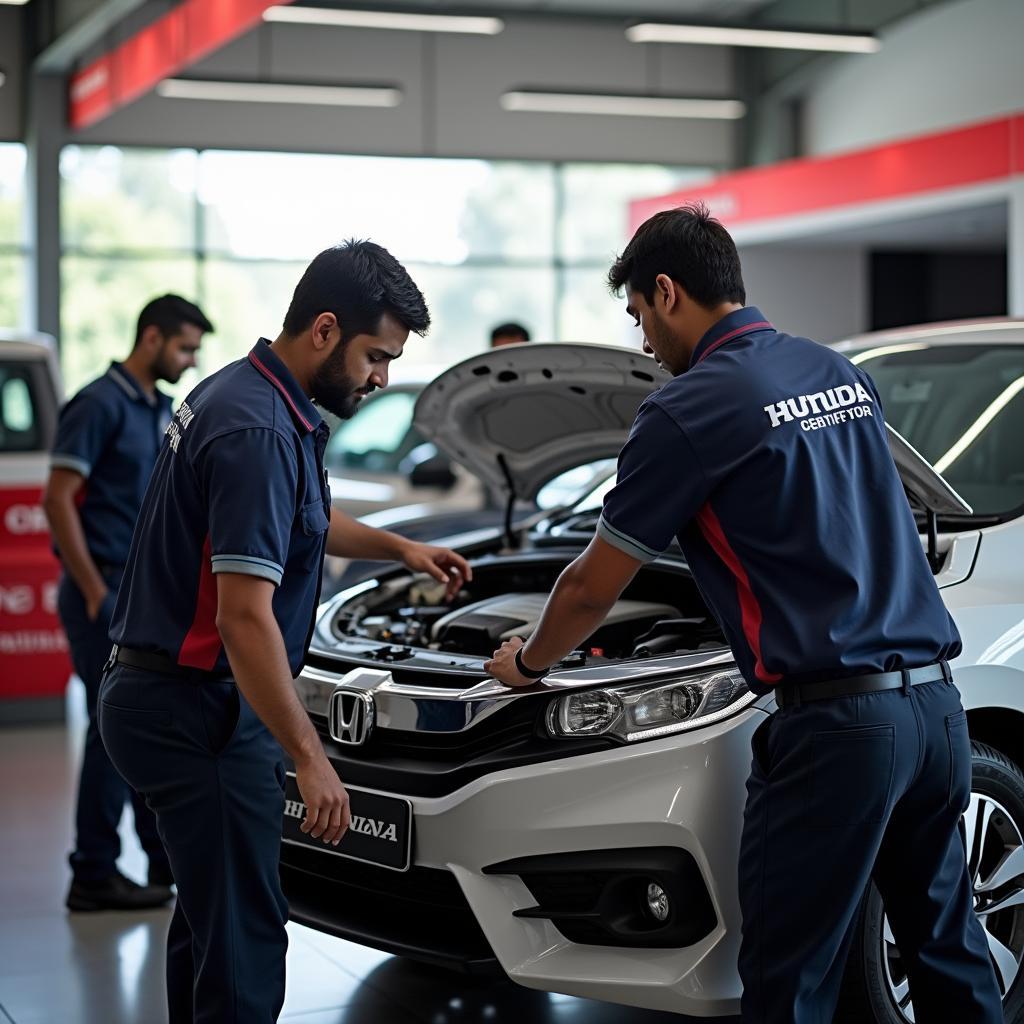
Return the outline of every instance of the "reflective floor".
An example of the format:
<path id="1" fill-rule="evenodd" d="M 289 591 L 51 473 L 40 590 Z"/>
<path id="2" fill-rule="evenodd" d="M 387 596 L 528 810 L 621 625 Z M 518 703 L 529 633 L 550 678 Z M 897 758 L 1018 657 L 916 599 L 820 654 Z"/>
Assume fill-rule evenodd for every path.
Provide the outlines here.
<path id="1" fill-rule="evenodd" d="M 71 842 L 71 806 L 83 729 L 80 686 L 69 695 L 69 726 L 0 728 L 0 1024 L 158 1024 L 165 1020 L 163 970 L 165 933 L 171 912 L 69 914 L 62 905 L 69 879 L 65 858 Z M 523 1024 L 685 1024 L 684 1018 L 562 996 L 532 992 L 510 983 L 477 982 L 348 943 L 293 924 L 289 925 L 288 982 L 282 1021 L 310 1024 Z M 122 871 L 141 881 L 146 861 L 126 821 L 122 826 Z"/>

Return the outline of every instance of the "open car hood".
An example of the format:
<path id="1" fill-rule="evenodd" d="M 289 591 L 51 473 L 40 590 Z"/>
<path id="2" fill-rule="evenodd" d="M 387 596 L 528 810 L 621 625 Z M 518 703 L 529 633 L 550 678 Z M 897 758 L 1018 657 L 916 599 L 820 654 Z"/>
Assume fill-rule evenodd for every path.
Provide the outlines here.
<path id="1" fill-rule="evenodd" d="M 614 457 L 623 445 L 640 403 L 652 392 L 672 378 L 653 359 L 634 349 L 581 343 L 528 343 L 503 346 L 457 364 L 428 384 L 418 399 L 413 422 L 421 434 L 499 493 L 513 489 L 517 498 L 533 500 L 542 486 L 562 472 L 592 461 Z"/>
<path id="2" fill-rule="evenodd" d="M 533 500 L 542 486 L 564 471 L 589 462 L 616 456 L 625 442 L 639 406 L 646 397 L 672 378 L 653 359 L 634 349 L 581 343 L 529 343 L 503 346 L 461 362 L 434 379 L 422 392 L 414 410 L 414 424 L 421 434 L 499 493 L 513 490 L 517 498 Z M 891 427 L 887 429 L 890 449 L 906 489 L 922 507 L 938 514 L 970 514 L 972 510 L 920 454 Z"/>

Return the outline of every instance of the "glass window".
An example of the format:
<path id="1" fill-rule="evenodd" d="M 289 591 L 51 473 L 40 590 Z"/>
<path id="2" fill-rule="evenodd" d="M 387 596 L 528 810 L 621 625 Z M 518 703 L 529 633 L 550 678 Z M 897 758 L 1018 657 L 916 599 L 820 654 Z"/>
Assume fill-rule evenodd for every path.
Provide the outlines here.
<path id="1" fill-rule="evenodd" d="M 922 454 L 978 514 L 1002 514 L 1024 506 L 1024 448 L 1019 441 L 1024 435 L 1024 345 L 964 345 L 950 344 L 907 348 L 902 351 L 880 349 L 877 356 L 866 353 L 853 357 L 875 380 L 887 421 Z"/>
<path id="2" fill-rule="evenodd" d="M 62 261 L 61 360 L 66 389 L 69 395 L 105 371 L 110 360 L 124 358 L 132 348 L 139 311 L 152 298 L 170 291 L 190 297 L 195 291 L 196 269 L 194 258 L 152 259 L 133 258 L 109 259 L 66 255 Z M 185 373 L 177 386 L 171 390 L 176 397 L 182 397 L 200 379 L 195 369 Z"/>
<path id="3" fill-rule="evenodd" d="M 0 453 L 37 451 L 43 447 L 40 428 L 37 418 L 30 367 L 23 363 L 11 362 L 0 362 Z"/>
<path id="4" fill-rule="evenodd" d="M 377 472 L 398 472 L 400 464 L 413 448 L 422 443 L 422 438 L 411 429 L 412 414 L 420 389 L 389 390 L 365 398 L 355 417 L 341 423 L 332 434 L 325 457 L 325 464 L 333 470 L 356 469 Z"/>
<path id="5" fill-rule="evenodd" d="M 403 261 L 457 264 L 471 258 L 550 259 L 553 250 L 554 174 L 552 166 L 463 160 L 364 157 L 274 153 L 204 151 L 200 157 L 199 198 L 203 208 L 203 244 L 212 252 L 243 257 L 309 261 L 318 251 L 352 237 L 372 238 Z"/>
<path id="6" fill-rule="evenodd" d="M 563 169 L 563 207 L 559 233 L 559 245 L 562 258 L 571 263 L 584 262 L 607 268 L 630 238 L 629 205 L 631 200 L 668 193 L 710 177 L 712 173 L 709 169 L 677 168 L 652 165 L 598 164 L 566 164 Z"/>
<path id="7" fill-rule="evenodd" d="M 86 250 L 95 253 L 193 251 L 196 239 L 194 198 L 197 154 L 191 150 L 149 150 L 124 148 L 67 146 L 61 151 L 61 185 L 62 244 L 65 249 Z"/>
<path id="8" fill-rule="evenodd" d="M 536 268 L 444 267 L 410 263 L 408 269 L 424 293 L 432 315 L 432 326 L 426 338 L 409 337 L 402 364 L 427 365 L 437 370 L 489 349 L 491 327 L 513 319 L 525 325 L 535 341 L 548 341 L 556 338 L 554 326 L 555 308 L 555 275 L 550 267 L 541 266 Z"/>
<path id="9" fill-rule="evenodd" d="M 558 340 L 591 342 L 640 348 L 642 344 L 642 333 L 625 311 L 626 299 L 610 294 L 606 282 L 606 266 L 567 270 L 562 276 L 563 286 L 560 294 Z"/>
<path id="10" fill-rule="evenodd" d="M 27 258 L 19 254 L 6 254 L 0 251 L 0 328 L 14 328 L 24 324 L 27 262 Z"/>
<path id="11" fill-rule="evenodd" d="M 208 375 L 234 360 L 244 357 L 261 336 L 273 341 L 281 331 L 282 323 L 296 285 L 307 266 L 305 262 L 239 261 L 208 259 L 201 266 L 200 305 L 214 324 L 215 332 L 204 339 L 199 365 L 203 375 Z"/>

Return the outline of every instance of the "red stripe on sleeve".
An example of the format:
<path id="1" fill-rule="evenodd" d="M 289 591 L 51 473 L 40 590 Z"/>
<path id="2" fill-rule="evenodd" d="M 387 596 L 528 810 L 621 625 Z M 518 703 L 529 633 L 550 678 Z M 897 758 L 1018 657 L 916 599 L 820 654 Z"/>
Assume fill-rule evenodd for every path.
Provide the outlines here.
<path id="1" fill-rule="evenodd" d="M 209 671 L 213 669 L 218 659 L 222 644 L 216 625 L 217 601 L 217 587 L 211 564 L 211 542 L 208 534 L 203 545 L 200 576 L 193 623 L 182 644 L 177 659 L 180 665 Z"/>
<path id="2" fill-rule="evenodd" d="M 741 613 L 742 629 L 755 660 L 755 676 L 764 683 L 775 683 L 783 677 L 779 674 L 768 672 L 762 661 L 760 638 L 763 617 L 760 605 L 752 590 L 748 576 L 737 555 L 725 536 L 721 523 L 709 504 L 705 504 L 697 515 L 697 522 L 706 540 L 735 578 Z"/>

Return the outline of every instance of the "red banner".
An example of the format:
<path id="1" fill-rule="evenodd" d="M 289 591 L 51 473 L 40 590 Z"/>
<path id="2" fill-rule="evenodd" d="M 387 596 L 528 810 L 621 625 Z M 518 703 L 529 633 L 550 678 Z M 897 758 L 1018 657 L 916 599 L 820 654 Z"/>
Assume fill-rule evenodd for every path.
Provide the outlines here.
<path id="1" fill-rule="evenodd" d="M 630 204 L 631 231 L 655 213 L 694 201 L 704 201 L 724 224 L 732 226 L 998 181 L 1024 172 L 1024 115 L 1017 115 L 957 129 L 918 137 L 835 156 L 794 160 L 726 174 L 702 185 L 661 196 L 636 200 Z"/>

